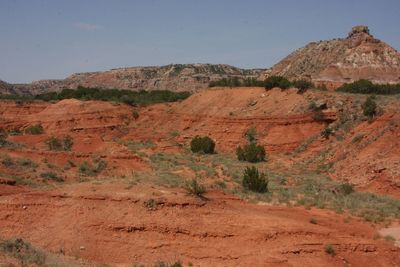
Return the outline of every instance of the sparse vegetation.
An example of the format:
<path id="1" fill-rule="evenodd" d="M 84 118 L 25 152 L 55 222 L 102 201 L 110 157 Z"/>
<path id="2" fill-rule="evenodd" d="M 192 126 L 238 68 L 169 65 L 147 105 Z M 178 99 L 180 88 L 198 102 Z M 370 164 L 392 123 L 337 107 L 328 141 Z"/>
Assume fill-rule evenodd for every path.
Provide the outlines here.
<path id="1" fill-rule="evenodd" d="M 312 217 L 313 218 L 310 218 L 309 222 L 312 224 L 317 224 L 317 220 L 316 219 Z"/>
<path id="2" fill-rule="evenodd" d="M 137 120 L 139 117 L 139 113 L 138 112 L 134 110 L 133 112 L 132 110 L 132 116 L 134 120 Z"/>
<path id="3" fill-rule="evenodd" d="M 374 84 L 370 81 L 368 80 L 363 79 L 347 84 L 345 84 L 337 89 L 337 91 L 344 92 L 352 93 L 367 94 L 378 94 L 387 95 L 396 94 L 400 94 L 400 84 Z"/>
<path id="4" fill-rule="evenodd" d="M 286 89 L 290 87 L 291 86 L 291 82 L 287 79 L 281 76 L 270 76 L 265 80 L 264 87 L 269 90 L 270 89 L 277 87 L 282 89 Z"/>
<path id="5" fill-rule="evenodd" d="M 333 256 L 336 255 L 336 251 L 333 245 L 332 244 L 328 244 L 326 245 L 325 246 L 325 252 L 328 254 Z"/>
<path id="6" fill-rule="evenodd" d="M 72 149 L 73 143 L 73 138 L 70 136 L 68 135 L 63 138 L 63 150 L 66 151 L 70 151 Z"/>
<path id="7" fill-rule="evenodd" d="M 29 159 L 23 158 L 13 158 L 8 155 L 4 155 L 2 160 L 1 163 L 5 166 L 9 168 L 34 169 L 38 167 L 38 164 L 33 161 Z"/>
<path id="8" fill-rule="evenodd" d="M 263 193 L 268 192 L 268 179 L 267 179 L 265 174 L 264 173 L 260 173 L 256 167 L 252 166 L 253 167 L 248 167 L 244 170 L 242 184 L 245 189 L 255 192 L 259 193 Z"/>
<path id="9" fill-rule="evenodd" d="M 107 165 L 107 162 L 101 159 L 101 157 L 100 157 L 96 156 L 98 157 L 93 157 L 91 165 L 89 162 L 85 161 L 79 166 L 79 174 L 83 175 L 84 176 L 95 176 L 105 169 L 106 169 Z"/>
<path id="10" fill-rule="evenodd" d="M 175 92 L 167 90 L 142 91 L 121 90 L 115 89 L 88 88 L 80 86 L 76 90 L 70 89 L 63 89 L 60 93 L 52 92 L 32 96 L 14 95 L 0 95 L 0 99 L 11 99 L 17 101 L 30 101 L 34 100 L 51 101 L 57 101 L 65 99 L 77 99 L 85 101 L 90 100 L 94 100 L 118 102 L 126 103 L 126 104 L 134 106 L 145 106 L 150 104 L 168 102 L 176 102 L 187 98 L 190 96 L 190 92 Z"/>
<path id="11" fill-rule="evenodd" d="M 281 76 L 270 76 L 264 81 L 253 78 L 239 79 L 238 77 L 228 78 L 223 78 L 217 81 L 213 81 L 209 83 L 209 87 L 264 87 L 269 90 L 270 89 L 277 87 L 282 89 L 286 89 L 292 86 L 299 89 L 297 93 L 304 93 L 308 89 L 313 87 L 314 85 L 310 82 L 306 80 L 298 80 L 291 82 L 287 79 Z"/>
<path id="12" fill-rule="evenodd" d="M 375 101 L 375 97 L 373 96 L 369 96 L 366 100 L 362 106 L 363 110 L 363 114 L 369 118 L 370 119 L 372 119 L 375 115 L 376 117 L 377 111 L 377 105 Z"/>
<path id="13" fill-rule="evenodd" d="M 62 144 L 59 139 L 55 137 L 50 137 L 52 138 L 47 139 L 45 142 L 48 147 L 49 150 L 59 151 L 62 150 Z"/>
<path id="14" fill-rule="evenodd" d="M 223 79 L 217 81 L 213 81 L 209 83 L 209 87 L 263 87 L 264 85 L 264 81 L 257 80 L 256 78 L 252 78 L 240 79 L 236 77 L 232 77 L 234 78 L 221 78 Z"/>
<path id="15" fill-rule="evenodd" d="M 385 235 L 387 236 L 384 236 L 384 240 L 388 242 L 395 242 L 396 240 L 393 236 L 389 235 Z"/>
<path id="16" fill-rule="evenodd" d="M 25 133 L 27 134 L 36 135 L 42 134 L 44 131 L 44 130 L 41 124 L 37 124 L 33 125 L 25 129 Z"/>
<path id="17" fill-rule="evenodd" d="M 205 192 L 206 194 L 206 190 L 204 186 L 200 184 L 196 178 L 192 179 L 186 183 L 185 188 L 188 193 L 188 194 L 200 197 L 202 197 Z"/>
<path id="18" fill-rule="evenodd" d="M 4 253 L 18 260 L 20 266 L 30 266 L 34 265 L 39 266 L 46 266 L 46 254 L 40 250 L 36 249 L 29 243 L 21 239 L 14 239 L 4 240 L 0 239 L 0 252 Z"/>
<path id="19" fill-rule="evenodd" d="M 40 174 L 41 177 L 47 180 L 50 180 L 59 182 L 63 182 L 64 180 L 63 178 L 58 176 L 55 172 L 45 172 Z"/>
<path id="20" fill-rule="evenodd" d="M 66 151 L 70 151 L 72 149 L 73 143 L 73 138 L 70 136 L 65 136 L 62 141 L 59 139 L 55 137 L 52 137 L 46 140 L 45 142 L 47 145 L 49 150 L 58 151 L 62 151 L 62 150 Z"/>
<path id="21" fill-rule="evenodd" d="M 298 93 L 301 94 L 305 92 L 309 89 L 313 87 L 314 87 L 313 83 L 309 82 L 311 81 L 304 80 L 300 79 L 302 80 L 297 80 L 292 82 L 292 86 L 296 88 L 298 88 Z"/>
<path id="22" fill-rule="evenodd" d="M 252 163 L 261 162 L 265 160 L 265 155 L 266 155 L 264 147 L 253 142 L 248 144 L 247 144 L 242 148 L 241 146 L 237 146 L 236 153 L 238 160 L 243 161 L 247 161 Z"/>
<path id="23" fill-rule="evenodd" d="M 338 192 L 345 196 L 350 194 L 354 192 L 354 188 L 353 185 L 352 185 L 348 183 L 344 183 L 337 186 L 337 188 Z"/>
<path id="24" fill-rule="evenodd" d="M 198 153 L 213 154 L 214 152 L 215 146 L 215 142 L 209 137 L 207 136 L 203 137 L 197 136 L 193 138 L 190 144 L 191 151 L 194 153 Z"/>

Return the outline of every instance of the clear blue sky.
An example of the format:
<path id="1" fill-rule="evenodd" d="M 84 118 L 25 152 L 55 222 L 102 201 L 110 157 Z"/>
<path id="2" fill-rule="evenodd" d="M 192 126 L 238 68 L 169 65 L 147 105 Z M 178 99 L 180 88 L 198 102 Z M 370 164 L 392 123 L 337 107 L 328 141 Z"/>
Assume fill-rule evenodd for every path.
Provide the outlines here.
<path id="1" fill-rule="evenodd" d="M 195 0 L 41 0 L 0 0 L 0 79 L 10 82 L 29 82 L 33 80 L 52 78 L 63 78 L 75 72 L 96 71 L 119 67 L 143 65 L 162 65 L 172 63 L 225 63 L 245 68 L 270 67 L 290 52 L 309 42 L 346 36 L 353 25 L 364 24 L 370 26 L 371 32 L 378 38 L 387 42 L 396 49 L 400 49 L 400 0 L 279 0 Z"/>

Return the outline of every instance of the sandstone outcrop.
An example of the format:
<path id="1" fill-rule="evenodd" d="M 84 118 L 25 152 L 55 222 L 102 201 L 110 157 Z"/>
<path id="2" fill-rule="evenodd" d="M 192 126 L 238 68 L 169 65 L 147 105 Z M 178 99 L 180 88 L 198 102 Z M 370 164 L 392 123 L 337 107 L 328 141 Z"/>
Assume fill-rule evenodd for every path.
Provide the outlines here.
<path id="1" fill-rule="evenodd" d="M 259 79 L 265 79 L 267 76 L 274 75 L 284 76 L 290 79 L 304 79 L 311 80 L 318 85 L 325 85 L 329 88 L 335 88 L 343 84 L 355 81 L 361 79 L 367 79 L 377 83 L 400 83 L 400 53 L 389 45 L 373 37 L 370 33 L 368 26 L 354 26 L 346 39 L 335 39 L 327 41 L 312 42 L 292 53 L 274 66 L 269 70 L 262 73 Z"/>

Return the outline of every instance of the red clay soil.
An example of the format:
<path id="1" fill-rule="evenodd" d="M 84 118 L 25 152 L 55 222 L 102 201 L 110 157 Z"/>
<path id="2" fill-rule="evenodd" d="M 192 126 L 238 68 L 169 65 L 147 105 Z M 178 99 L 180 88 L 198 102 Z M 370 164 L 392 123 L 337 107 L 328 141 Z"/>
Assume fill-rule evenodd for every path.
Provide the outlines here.
<path id="1" fill-rule="evenodd" d="M 139 119 L 132 119 L 133 106 L 94 101 L 64 100 L 54 104 L 40 102 L 20 104 L 0 102 L 0 128 L 23 130 L 31 125 L 39 123 L 44 127 L 44 134 L 11 136 L 7 140 L 24 146 L 19 148 L 0 148 L 0 156 L 7 155 L 14 158 L 28 158 L 39 164 L 36 170 L 26 168 L 19 170 L 0 164 L 0 174 L 21 176 L 32 181 L 54 164 L 66 182 L 46 190 L 0 184 L 0 237 L 21 237 L 50 252 L 65 251 L 66 255 L 101 263 L 129 265 L 133 263 L 152 264 L 159 260 L 169 262 L 180 260 L 187 266 L 190 262 L 197 266 L 342 266 L 348 264 L 355 266 L 400 266 L 400 251 L 390 243 L 375 239 L 378 230 L 372 225 L 327 211 L 251 204 L 220 192 L 209 192 L 204 200 L 188 196 L 180 189 L 162 188 L 149 185 L 131 185 L 103 180 L 142 171 L 150 170 L 149 164 L 122 144 L 122 140 L 134 142 L 153 141 L 154 147 L 148 153 L 163 151 L 178 152 L 196 135 L 209 135 L 216 141 L 218 152 L 232 153 L 239 144 L 245 143 L 244 133 L 251 127 L 257 128 L 259 142 L 267 149 L 272 167 L 277 161 L 289 165 L 315 157 L 328 150 L 326 163 L 335 162 L 335 166 L 327 173 L 337 180 L 345 180 L 355 184 L 361 189 L 399 197 L 400 150 L 399 125 L 398 100 L 384 108 L 384 114 L 372 122 L 362 122 L 340 139 L 333 136 L 327 139 L 321 138 L 320 133 L 329 123 L 338 121 L 341 108 L 361 105 L 350 96 L 332 93 L 310 92 L 300 95 L 294 90 L 281 91 L 276 89 L 267 92 L 260 88 L 241 88 L 237 89 L 217 89 L 202 91 L 179 103 L 160 104 L 138 109 Z M 107 168 L 92 182 L 79 183 L 78 166 L 85 161 L 90 162 L 95 155 L 107 162 Z M 49 151 L 44 141 L 53 136 L 61 138 L 67 135 L 73 136 L 74 144 L 71 151 Z M 324 121 L 316 122 L 308 108 L 311 100 L 324 99 L 328 104 Z M 311 138 L 315 138 L 303 152 L 292 153 Z M 333 257 L 324 251 L 327 244 L 332 244 L 337 255 Z M 68 169 L 63 166 L 73 160 L 75 167 Z M 360 133 L 364 133 L 359 141 L 353 139 Z M 316 218 L 317 224 L 310 223 L 310 218 Z"/>
<path id="2" fill-rule="evenodd" d="M 73 256 L 100 263 L 129 265 L 133 263 L 151 264 L 158 261 L 171 262 L 179 260 L 186 265 L 190 262 L 197 266 L 340 266 L 347 264 L 354 266 L 394 266 L 400 264 L 400 250 L 383 241 L 373 239 L 377 231 L 371 226 L 353 219 L 346 223 L 344 217 L 328 211 L 312 210 L 251 204 L 219 192 L 211 192 L 206 195 L 206 200 L 191 197 L 180 191 L 148 186 L 136 186 L 131 188 L 117 184 L 79 184 L 48 192 L 34 191 L 9 194 L 7 186 L 0 186 L 0 234 L 6 237 L 19 236 L 50 252 L 64 251 L 67 256 Z M 335 250 L 336 256 L 329 255 L 325 250 L 326 244 L 332 244 Z M 311 218 L 316 220 L 316 224 L 309 223 Z"/>
<path id="3" fill-rule="evenodd" d="M 132 170 L 146 170 L 146 164 L 138 157 L 129 152 L 126 147 L 116 142 L 119 138 L 130 141 L 153 141 L 156 145 L 156 149 L 162 151 L 179 151 L 177 144 L 186 146 L 195 135 L 210 135 L 216 142 L 218 151 L 232 153 L 238 145 L 246 142 L 244 135 L 249 128 L 256 127 L 258 135 L 258 142 L 264 146 L 269 154 L 277 154 L 286 162 L 296 162 L 314 157 L 329 148 L 329 155 L 325 163 L 334 162 L 334 167 L 329 173 L 333 179 L 349 181 L 363 190 L 387 194 L 400 197 L 400 173 L 399 156 L 400 152 L 398 99 L 390 100 L 394 103 L 384 106 L 384 114 L 371 123 L 366 121 L 355 127 L 340 140 L 334 136 L 326 140 L 320 136 L 321 131 L 330 123 L 339 120 L 341 110 L 351 110 L 344 112 L 359 114 L 363 97 L 313 91 L 299 94 L 293 89 L 282 91 L 278 89 L 267 91 L 261 88 L 218 88 L 202 91 L 179 103 L 153 105 L 139 110 L 139 120 L 132 119 L 133 108 L 125 105 L 94 101 L 64 100 L 55 104 L 43 103 L 16 104 L 12 102 L 1 102 L 0 127 L 8 129 L 18 128 L 22 130 L 38 122 L 46 129 L 43 135 L 29 135 L 13 136 L 8 139 L 17 143 L 24 144 L 27 148 L 6 152 L 16 156 L 20 154 L 29 158 L 46 159 L 61 166 L 69 160 L 75 161 L 79 164 L 90 159 L 94 155 L 101 156 L 111 163 L 108 175 L 123 175 Z M 74 138 L 74 145 L 71 153 L 48 152 L 44 141 L 52 136 L 62 137 L 68 134 Z M 322 99 L 329 105 L 325 112 L 325 121 L 317 122 L 308 108 L 310 101 Z M 304 151 L 294 157 L 284 155 L 292 152 L 316 136 Z M 361 141 L 355 142 L 361 136 Z"/>

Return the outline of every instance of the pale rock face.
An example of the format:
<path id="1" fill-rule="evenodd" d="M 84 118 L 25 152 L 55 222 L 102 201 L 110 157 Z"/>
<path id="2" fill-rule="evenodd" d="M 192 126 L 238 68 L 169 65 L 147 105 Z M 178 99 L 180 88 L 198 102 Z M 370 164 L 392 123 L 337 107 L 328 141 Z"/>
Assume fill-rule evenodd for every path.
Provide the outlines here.
<path id="1" fill-rule="evenodd" d="M 260 75 L 259 79 L 263 79 L 271 75 L 277 75 L 284 76 L 290 79 L 306 79 L 311 80 L 317 84 L 327 84 L 335 88 L 344 83 L 352 82 L 361 79 L 367 79 L 377 83 L 400 83 L 400 53 L 396 50 L 385 43 L 373 37 L 370 32 L 367 26 L 354 26 L 346 39 L 336 39 L 328 41 L 313 42 L 294 52 L 285 58 L 280 62 L 271 68 L 268 73 L 264 72 Z"/>
<path id="2" fill-rule="evenodd" d="M 220 64 L 216 65 L 208 64 L 172 64 L 172 65 L 148 67 L 136 67 L 112 69 L 113 70 L 99 72 L 77 73 L 70 76 L 63 80 L 43 80 L 24 85 L 17 85 L 14 87 L 27 91 L 31 94 L 37 94 L 46 92 L 59 91 L 65 88 L 71 89 L 75 89 L 79 86 L 94 88 L 95 87 L 105 89 L 125 89 L 134 91 L 145 90 L 198 91 L 208 87 L 210 82 L 219 80 L 223 78 L 231 78 L 236 77 L 240 79 L 253 78 L 257 78 L 263 70 L 259 69 L 246 70 L 227 65 Z"/>

